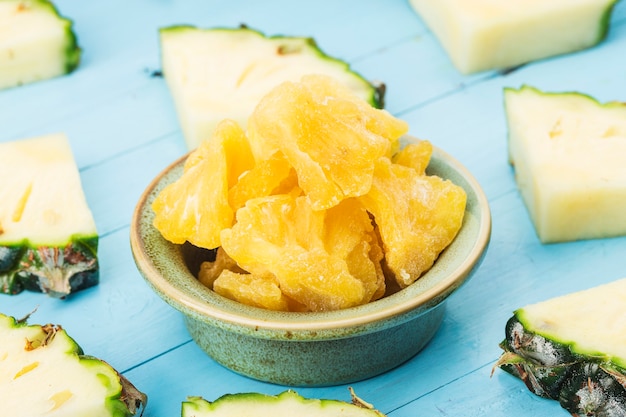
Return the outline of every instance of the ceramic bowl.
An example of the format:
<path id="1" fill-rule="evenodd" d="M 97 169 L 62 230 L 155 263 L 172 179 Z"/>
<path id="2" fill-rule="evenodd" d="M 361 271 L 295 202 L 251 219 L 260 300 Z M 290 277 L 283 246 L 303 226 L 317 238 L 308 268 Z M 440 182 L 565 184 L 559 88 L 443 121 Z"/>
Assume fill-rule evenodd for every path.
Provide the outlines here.
<path id="1" fill-rule="evenodd" d="M 465 189 L 468 197 L 464 222 L 458 235 L 448 248 L 441 254 L 433 267 L 409 287 L 369 304 L 338 311 L 315 313 L 276 312 L 248 306 L 222 297 L 200 283 L 194 274 L 200 264 L 211 253 L 186 245 L 174 245 L 165 240 L 152 225 L 153 217 L 151 203 L 162 188 L 180 177 L 185 157 L 173 163 L 154 179 L 140 199 L 133 216 L 130 236 L 133 255 L 139 271 L 154 291 L 168 303 L 184 315 L 187 328 L 195 342 L 214 360 L 233 371 L 258 380 L 289 386 L 324 386 L 350 383 L 380 374 L 400 365 L 414 356 L 431 340 L 442 322 L 446 299 L 473 275 L 485 255 L 491 234 L 491 218 L 487 199 L 474 177 L 457 161 L 436 147 L 427 172 L 450 180 Z"/>

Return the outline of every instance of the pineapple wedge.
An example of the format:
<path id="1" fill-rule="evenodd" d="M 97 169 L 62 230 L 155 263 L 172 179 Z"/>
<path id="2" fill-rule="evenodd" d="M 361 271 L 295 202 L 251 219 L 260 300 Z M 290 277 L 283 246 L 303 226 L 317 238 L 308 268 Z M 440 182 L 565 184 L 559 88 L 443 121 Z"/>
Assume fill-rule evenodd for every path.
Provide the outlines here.
<path id="1" fill-rule="evenodd" d="M 375 107 L 382 108 L 384 86 L 375 86 L 350 69 L 348 64 L 323 53 L 311 38 L 278 36 L 269 38 L 257 31 L 243 27 L 236 29 L 223 28 L 204 29 L 188 26 L 174 26 L 160 29 L 162 70 L 176 107 L 182 131 L 189 149 L 195 149 L 203 139 L 211 137 L 218 123 L 224 119 L 232 119 L 245 129 L 247 119 L 260 99 L 279 84 L 285 81 L 299 81 L 303 75 L 314 73 L 332 76 L 348 87 L 356 94 Z"/>
<path id="2" fill-rule="evenodd" d="M 619 417 L 626 415 L 626 315 L 626 278 L 593 288 L 551 299 L 518 309 L 507 323 L 505 340 L 500 345 L 505 352 L 496 365 L 523 380 L 528 388 L 537 395 L 556 400 L 574 416 Z"/>
<path id="3" fill-rule="evenodd" d="M 508 142 L 510 163 L 514 166 L 517 184 L 534 224 L 540 240 L 545 243 L 626 235 L 626 171 L 623 164 L 626 159 L 626 104 L 617 102 L 602 104 L 590 97 L 579 93 L 546 93 L 528 86 L 518 89 L 506 88 L 504 94 L 506 114 L 509 132 Z"/>
<path id="4" fill-rule="evenodd" d="M 569 53 L 591 47 L 604 39 L 608 30 L 610 17 L 613 7 L 617 0 L 506 0 L 410 0 L 411 5 L 429 27 L 445 49 L 453 63 L 459 71 L 466 74 L 491 69 L 502 69 L 561 54 Z"/>
<path id="5" fill-rule="evenodd" d="M 0 26 L 2 30 L 0 37 L 0 89 L 17 86 L 66 74 L 73 71 L 79 64 L 81 52 L 73 28 L 73 22 L 67 18 L 61 17 L 52 2 L 45 0 L 0 0 Z"/>
<path id="6" fill-rule="evenodd" d="M 97 255 L 98 236 L 93 217 L 85 199 L 79 175 L 68 140 L 64 134 L 54 134 L 45 136 L 0 144 L 0 178 L 4 179 L 0 186 L 0 293 L 15 294 L 25 289 L 44 292 L 53 297 L 62 298 L 71 293 L 98 284 L 99 270 Z"/>
<path id="7" fill-rule="evenodd" d="M 28 325 L 24 319 L 18 320 L 0 313 L 0 397 L 0 415 L 14 417 L 82 417 L 87 416 L 110 417 L 127 417 L 135 415 L 146 403 L 147 397 L 136 389 L 132 384 L 105 362 L 90 356 L 85 356 L 79 345 L 58 325 Z"/>
<path id="8" fill-rule="evenodd" d="M 220 417 L 237 416 L 282 417 L 384 417 L 384 415 L 357 397 L 352 393 L 352 404 L 336 400 L 324 400 L 303 398 L 294 391 L 288 390 L 276 396 L 252 393 L 227 394 L 212 402 L 207 401 L 199 397 L 189 397 L 182 405 L 182 417 Z"/>

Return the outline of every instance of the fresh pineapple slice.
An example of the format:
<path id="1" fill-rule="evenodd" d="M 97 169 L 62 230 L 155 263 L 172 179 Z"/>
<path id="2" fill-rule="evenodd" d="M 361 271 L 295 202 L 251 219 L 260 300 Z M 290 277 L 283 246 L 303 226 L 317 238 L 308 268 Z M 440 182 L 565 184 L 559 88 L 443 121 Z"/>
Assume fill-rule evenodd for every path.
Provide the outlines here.
<path id="1" fill-rule="evenodd" d="M 257 393 L 226 394 L 213 402 L 207 401 L 199 397 L 189 397 L 182 405 L 182 417 L 236 416 L 281 417 L 384 417 L 384 415 L 361 400 L 353 394 L 353 404 L 337 400 L 319 399 L 307 399 L 290 390 L 274 396 Z"/>
<path id="2" fill-rule="evenodd" d="M 506 68 L 557 55 L 577 51 L 593 46 L 604 39 L 608 31 L 610 17 L 613 7 L 617 0 L 558 0 L 554 1 L 536 0 L 410 0 L 411 5 L 433 32 L 447 52 L 454 65 L 463 73 L 471 73 L 485 70 Z"/>
<path id="3" fill-rule="evenodd" d="M 626 278 L 601 286 L 551 299 L 518 309 L 506 325 L 506 337 L 501 346 L 505 352 L 497 363 L 504 370 L 522 379 L 530 390 L 540 396 L 557 400 L 573 415 L 604 417 L 617 417 L 626 415 L 626 309 Z"/>
<path id="4" fill-rule="evenodd" d="M 514 167 L 517 184 L 534 224 L 539 238 L 543 243 L 626 235 L 626 171 L 623 164 L 626 159 L 626 106 L 618 102 L 602 104 L 590 97 L 579 93 L 546 93 L 531 87 L 525 86 L 519 89 L 506 88 L 504 94 L 509 136 L 509 158 Z"/>
<path id="5" fill-rule="evenodd" d="M 349 68 L 348 64 L 323 53 L 311 38 L 291 37 L 284 36 L 268 37 L 257 31 L 243 27 L 236 29 L 221 28 L 204 29 L 188 26 L 174 26 L 160 29 L 160 36 L 163 73 L 174 100 L 183 134 L 189 149 L 195 149 L 202 140 L 210 137 L 218 123 L 225 118 L 233 119 L 245 129 L 247 119 L 260 99 L 273 88 L 284 81 L 298 81 L 304 74 L 316 73 L 331 76 L 348 87 L 357 95 L 375 107 L 382 107 L 384 89 L 367 81 Z"/>
<path id="6" fill-rule="evenodd" d="M 7 88 L 59 76 L 73 71 L 79 64 L 81 52 L 74 33 L 71 20 L 61 17 L 52 2 L 45 0 L 0 0 L 0 26 L 2 30 L 0 37 L 0 89 Z"/>
<path id="7" fill-rule="evenodd" d="M 0 314 L 0 405 L 0 415 L 15 417 L 82 417 L 86 416 L 109 417 L 125 417 L 135 415 L 146 403 L 148 398 L 109 365 L 101 360 L 90 356 L 86 356 L 78 344 L 59 325 L 28 325 L 24 319 L 18 320 L 12 317 Z"/>
<path id="8" fill-rule="evenodd" d="M 0 293 L 15 294 L 25 289 L 45 292 L 54 297 L 64 297 L 71 293 L 97 284 L 99 277 L 97 254 L 98 236 L 93 217 L 85 199 L 79 175 L 68 140 L 64 134 L 55 134 L 46 136 L 4 143 L 0 144 L 0 177 L 5 179 L 0 187 Z"/>

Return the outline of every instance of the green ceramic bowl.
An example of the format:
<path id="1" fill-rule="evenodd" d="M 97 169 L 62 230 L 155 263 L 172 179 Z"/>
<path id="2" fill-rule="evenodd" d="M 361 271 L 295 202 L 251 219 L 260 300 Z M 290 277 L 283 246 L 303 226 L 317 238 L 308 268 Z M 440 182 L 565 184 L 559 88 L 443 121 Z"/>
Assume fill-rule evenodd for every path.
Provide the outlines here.
<path id="1" fill-rule="evenodd" d="M 194 249 L 188 245 L 177 245 L 167 242 L 152 225 L 153 215 L 151 203 L 162 188 L 181 176 L 184 157 L 167 168 L 149 185 L 136 207 L 131 226 L 131 247 L 139 271 L 156 293 L 185 316 L 187 328 L 195 342 L 214 360 L 237 373 L 263 381 L 290 386 L 319 386 L 345 384 L 377 375 L 396 367 L 416 355 L 432 338 L 441 324 L 447 298 L 471 277 L 484 257 L 491 235 L 491 217 L 487 200 L 477 181 L 461 164 L 439 149 L 435 149 L 427 172 L 449 179 L 466 190 L 468 198 L 463 226 L 455 240 L 440 256 L 433 267 L 412 285 L 398 292 L 366 305 L 333 312 L 311 313 L 276 312 L 248 306 L 226 299 L 199 283 L 192 272 L 207 255 L 207 251 Z"/>

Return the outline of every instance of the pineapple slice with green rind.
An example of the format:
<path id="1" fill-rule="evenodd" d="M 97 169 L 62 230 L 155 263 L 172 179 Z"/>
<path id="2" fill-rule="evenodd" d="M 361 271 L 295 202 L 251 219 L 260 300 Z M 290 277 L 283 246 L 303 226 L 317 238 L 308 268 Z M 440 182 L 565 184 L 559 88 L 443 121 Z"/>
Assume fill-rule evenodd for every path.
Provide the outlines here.
<path id="1" fill-rule="evenodd" d="M 545 243 L 618 236 L 626 234 L 626 211 L 622 209 L 626 203 L 626 171 L 623 166 L 626 155 L 626 104 L 619 102 L 601 103 L 589 96 L 578 92 L 545 92 L 530 86 L 523 86 L 519 89 L 507 88 L 503 91 L 508 129 L 509 160 L 515 170 L 515 179 L 540 240 Z"/>
<path id="2" fill-rule="evenodd" d="M 507 323 L 505 340 L 500 344 L 504 352 L 496 365 L 523 380 L 528 388 L 537 395 L 559 401 L 564 408 L 574 415 L 585 415 L 601 417 L 616 417 L 626 415 L 626 323 L 623 319 L 626 312 L 626 278 L 608 284 L 558 297 L 518 309 Z"/>
<path id="3" fill-rule="evenodd" d="M 204 29 L 191 26 L 174 26 L 160 28 L 160 39 L 163 73 L 173 98 L 185 140 L 189 149 L 196 148 L 200 142 L 210 136 L 219 122 L 224 119 L 233 119 L 245 129 L 247 119 L 261 98 L 279 84 L 285 81 L 297 81 L 304 75 L 314 73 L 332 76 L 374 107 L 383 108 L 384 86 L 378 86 L 366 80 L 345 62 L 324 53 L 312 38 L 283 36 L 269 36 L 246 27 L 236 28 L 218 28 Z"/>
<path id="4" fill-rule="evenodd" d="M 182 417 L 237 416 L 252 415 L 262 417 L 291 417 L 295 416 L 306 417 L 384 417 L 384 415 L 361 400 L 353 394 L 353 404 L 337 400 L 319 399 L 306 399 L 290 389 L 275 396 L 258 393 L 249 393 L 227 394 L 212 402 L 205 400 L 200 397 L 189 397 L 182 405 Z"/>
<path id="5" fill-rule="evenodd" d="M 510 0 L 506 1 L 494 0 L 410 0 L 411 5 L 437 37 L 458 70 L 464 74 L 493 69 L 504 69 L 521 65 L 529 62 L 585 49 L 595 45 L 602 41 L 608 33 L 611 14 L 617 0 L 554 0 L 550 1 L 538 0 Z"/>
<path id="6" fill-rule="evenodd" d="M 15 417 L 127 417 L 135 415 L 146 403 L 147 397 L 104 361 L 90 356 L 86 356 L 80 346 L 59 325 L 28 325 L 24 319 L 18 320 L 12 317 L 0 314 L 0 405 L 0 415 Z"/>
<path id="7" fill-rule="evenodd" d="M 0 40 L 0 89 L 7 88 L 55 77 L 69 73 L 75 70 L 79 64 L 81 53 L 73 27 L 73 22 L 69 19 L 60 16 L 53 3 L 47 0 L 0 0 L 0 25 L 3 31 Z"/>
<path id="8" fill-rule="evenodd" d="M 15 294 L 25 289 L 44 292 L 54 297 L 64 297 L 73 292 L 96 285 L 99 280 L 99 268 L 97 256 L 98 236 L 94 220 L 85 198 L 79 175 L 68 140 L 63 134 L 56 134 L 0 144 L 0 177 L 8 179 L 0 188 L 0 293 Z"/>

